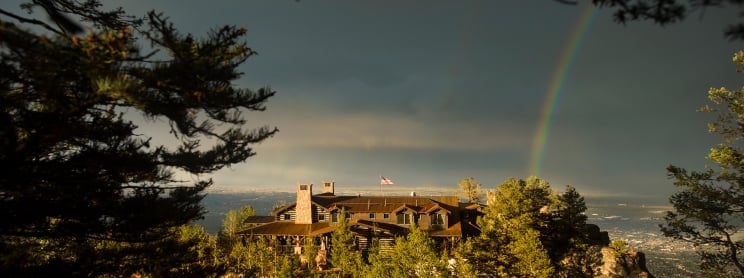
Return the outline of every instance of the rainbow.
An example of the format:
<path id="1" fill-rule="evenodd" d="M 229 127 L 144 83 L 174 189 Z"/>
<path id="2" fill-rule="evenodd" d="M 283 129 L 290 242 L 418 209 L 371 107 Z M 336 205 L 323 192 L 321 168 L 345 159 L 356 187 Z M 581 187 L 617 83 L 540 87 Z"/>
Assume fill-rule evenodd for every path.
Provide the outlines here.
<path id="1" fill-rule="evenodd" d="M 565 83 L 572 66 L 573 62 L 579 51 L 586 34 L 593 21 L 596 14 L 596 8 L 592 5 L 586 5 L 581 13 L 580 17 L 573 30 L 570 38 L 565 46 L 561 55 L 560 61 L 552 75 L 550 84 L 545 96 L 542 108 L 538 126 L 533 139 L 529 173 L 531 175 L 539 175 L 542 169 L 546 145 L 553 119 L 552 119 Z"/>

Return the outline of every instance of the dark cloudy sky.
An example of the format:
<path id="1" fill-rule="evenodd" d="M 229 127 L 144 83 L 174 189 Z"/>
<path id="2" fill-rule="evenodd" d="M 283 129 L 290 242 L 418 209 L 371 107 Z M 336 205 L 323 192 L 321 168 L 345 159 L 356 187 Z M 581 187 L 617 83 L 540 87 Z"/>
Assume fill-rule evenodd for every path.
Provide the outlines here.
<path id="1" fill-rule="evenodd" d="M 282 132 L 255 148 L 259 155 L 213 175 L 217 185 L 248 189 L 267 186 L 291 192 L 298 181 L 319 184 L 322 180 L 335 179 L 338 187 L 379 186 L 379 174 L 391 178 L 398 187 L 456 187 L 457 180 L 471 176 L 490 188 L 510 177 L 525 178 L 530 174 L 532 145 L 551 80 L 585 6 L 562 5 L 554 1 L 275 1 L 114 1 L 136 15 L 152 9 L 165 12 L 179 29 L 199 35 L 223 23 L 248 27 L 247 43 L 260 53 L 240 67 L 246 74 L 236 84 L 254 88 L 268 84 L 279 93 L 269 103 L 267 112 L 245 114 L 251 125 L 276 125 Z M 705 131 L 710 115 L 694 112 L 705 103 L 709 87 L 739 88 L 741 81 L 730 58 L 742 45 L 726 41 L 721 33 L 725 25 L 736 21 L 736 12 L 710 9 L 701 18 L 697 12 L 682 23 L 662 28 L 649 23 L 633 22 L 625 26 L 614 23 L 609 10 L 600 10 L 586 33 L 558 100 L 547 142 L 540 176 L 557 188 L 572 184 L 588 197 L 605 195 L 653 198 L 662 202 L 675 190 L 664 169 L 669 163 L 698 170 L 708 163 L 704 156 L 717 139 Z"/>

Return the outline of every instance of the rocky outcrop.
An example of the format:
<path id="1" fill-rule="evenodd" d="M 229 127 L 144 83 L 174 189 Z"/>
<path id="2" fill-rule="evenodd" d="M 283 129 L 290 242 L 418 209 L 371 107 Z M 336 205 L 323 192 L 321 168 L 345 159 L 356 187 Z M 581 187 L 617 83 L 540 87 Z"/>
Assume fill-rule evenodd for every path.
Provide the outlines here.
<path id="1" fill-rule="evenodd" d="M 588 236 L 591 245 L 608 246 L 610 245 L 610 240 L 608 232 L 600 230 L 599 226 L 592 224 L 586 224 L 586 229 Z"/>
<path id="2" fill-rule="evenodd" d="M 599 227 L 589 223 L 587 230 L 593 245 L 587 252 L 587 256 L 593 262 L 592 269 L 593 277 L 611 278 L 619 277 L 650 278 L 654 277 L 648 270 L 646 266 L 645 254 L 631 249 L 627 245 L 617 244 L 611 244 L 608 233 L 600 231 Z"/>
<path id="3" fill-rule="evenodd" d="M 590 252 L 597 252 L 592 256 L 596 256 L 599 260 L 599 264 L 595 266 L 593 273 L 593 277 L 611 278 L 620 277 L 650 278 L 655 277 L 647 270 L 645 263 L 645 256 L 642 252 L 630 251 L 620 253 L 616 250 L 607 246 L 597 248 L 592 248 Z"/>

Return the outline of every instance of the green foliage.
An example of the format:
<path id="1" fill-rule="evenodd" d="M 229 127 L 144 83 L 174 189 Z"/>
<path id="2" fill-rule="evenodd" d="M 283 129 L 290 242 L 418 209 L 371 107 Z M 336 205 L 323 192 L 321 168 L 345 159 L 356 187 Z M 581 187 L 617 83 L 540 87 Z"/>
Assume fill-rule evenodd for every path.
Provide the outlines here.
<path id="1" fill-rule="evenodd" d="M 314 272 L 316 268 L 316 263 L 315 259 L 319 252 L 318 247 L 315 242 L 315 237 L 305 237 L 302 256 L 306 259 L 306 268 L 308 272 Z"/>
<path id="2" fill-rule="evenodd" d="M 553 277 L 554 269 L 547 253 L 540 240 L 540 233 L 535 229 L 527 229 L 522 233 L 513 234 L 512 240 L 507 247 L 516 260 L 508 269 L 511 274 L 523 277 Z"/>
<path id="3" fill-rule="evenodd" d="M 223 261 L 227 268 L 228 272 L 233 273 L 244 273 L 252 267 L 251 258 L 249 248 L 241 237 L 237 233 L 247 227 L 245 221 L 247 218 L 256 214 L 255 210 L 250 205 L 246 205 L 236 210 L 229 210 L 222 222 L 223 226 L 217 237 L 217 244 Z"/>
<path id="4" fill-rule="evenodd" d="M 481 234 L 467 243 L 465 256 L 474 266 L 477 272 L 500 277 L 517 275 L 550 273 L 553 271 L 546 251 L 539 239 L 539 230 L 545 217 L 541 215 L 541 211 L 552 203 L 551 191 L 547 182 L 531 176 L 527 181 L 513 179 L 509 179 L 497 187 L 488 197 L 489 206 L 485 207 L 485 214 L 477 220 L 481 230 Z M 527 266 L 522 263 L 523 259 L 533 259 L 538 260 L 534 266 Z M 547 261 L 547 265 L 542 264 Z"/>
<path id="5" fill-rule="evenodd" d="M 329 261 L 333 267 L 340 269 L 341 276 L 359 276 L 359 273 L 363 266 L 363 263 L 361 253 L 356 249 L 356 245 L 354 241 L 354 236 L 349 228 L 345 210 L 340 210 L 338 222 L 335 230 L 332 235 L 330 255 Z"/>
<path id="6" fill-rule="evenodd" d="M 185 263 L 180 264 L 180 266 L 170 269 L 168 276 L 189 277 L 217 277 L 225 271 L 225 266 L 219 261 L 215 236 L 209 235 L 201 225 L 185 225 L 178 228 L 178 237 L 180 242 L 186 243 L 185 246 L 189 246 L 188 251 L 180 254 L 184 257 Z"/>
<path id="7" fill-rule="evenodd" d="M 477 220 L 482 233 L 477 237 L 470 240 L 457 251 L 460 272 L 467 276 L 474 273 L 500 277 L 522 276 L 529 277 L 552 277 L 565 272 L 562 263 L 566 258 L 576 256 L 584 252 L 588 241 L 585 228 L 586 218 L 583 214 L 586 209 L 584 200 L 573 187 L 567 185 L 565 193 L 559 195 L 553 192 L 547 182 L 534 176 L 524 180 L 508 179 L 487 195 L 489 205 L 484 210 L 484 215 Z"/>
<path id="8" fill-rule="evenodd" d="M 471 247 L 469 244 L 459 244 L 453 251 L 453 258 L 447 260 L 448 266 L 453 268 L 452 271 L 455 277 L 472 278 L 477 277 L 477 272 L 475 267 L 472 262 L 467 260 L 466 255 L 468 253 L 473 253 L 467 250 Z M 453 262 L 455 264 L 449 264 Z"/>
<path id="9" fill-rule="evenodd" d="M 226 214 L 222 222 L 222 230 L 219 232 L 220 244 L 223 249 L 227 250 L 239 240 L 237 233 L 247 227 L 245 222 L 248 217 L 255 216 L 256 214 L 255 210 L 250 205 L 246 205 L 236 210 L 229 210 Z"/>
<path id="10" fill-rule="evenodd" d="M 588 237 L 586 229 L 586 223 L 587 217 L 584 213 L 587 208 L 583 197 L 578 193 L 574 187 L 567 185 L 565 190 L 562 194 L 558 195 L 555 205 L 547 226 L 543 230 L 543 239 L 547 246 L 551 260 L 555 263 L 557 268 L 565 267 L 556 263 L 563 261 L 567 257 L 575 257 L 586 252 L 588 241 Z"/>
<path id="11" fill-rule="evenodd" d="M 712 148 L 707 158 L 718 166 L 716 168 L 708 167 L 702 172 L 691 171 L 675 166 L 667 167 L 668 175 L 681 190 L 670 197 L 670 202 L 675 210 L 666 213 L 664 224 L 660 227 L 665 236 L 690 242 L 696 245 L 701 259 L 701 270 L 712 275 L 733 275 L 732 273 L 744 274 L 744 241 L 741 236 L 744 219 L 744 150 L 741 145 L 741 140 L 744 133 L 744 90 L 733 91 L 726 88 L 711 88 L 707 94 L 712 104 L 700 108 L 702 112 L 717 113 L 717 119 L 709 124 L 709 132 L 721 135 L 724 141 Z M 739 66 L 740 73 L 744 65 L 744 52 L 738 52 L 733 59 Z"/>
<path id="12" fill-rule="evenodd" d="M 296 255 L 281 255 L 276 275 L 274 276 L 282 278 L 289 278 L 298 277 L 298 274 L 302 272 L 299 259 Z"/>
<path id="13" fill-rule="evenodd" d="M 0 164 L 6 165 L 0 169 L 0 218 L 0 272 L 10 272 L 20 276 L 32 276 L 36 273 L 70 273 L 82 276 L 110 275 L 123 276 L 157 265 L 164 269 L 179 269 L 188 256 L 178 252 L 190 252 L 197 241 L 179 241 L 177 228 L 202 217 L 204 212 L 200 202 L 211 180 L 189 183 L 175 179 L 176 172 L 199 176 L 245 160 L 254 154 L 250 146 L 272 136 L 277 130 L 272 128 L 245 129 L 241 111 L 261 111 L 274 92 L 266 88 L 255 91 L 233 87 L 234 81 L 240 77 L 237 67 L 255 53 L 241 41 L 245 29 L 225 26 L 200 39 L 179 33 L 163 15 L 153 12 L 138 20 L 120 10 L 104 11 L 99 1 L 39 0 L 22 5 L 32 13 L 34 5 L 41 5 L 59 28 L 40 21 L 3 11 L 0 16 Z M 175 140 L 153 140 L 128 118 L 137 112 L 154 121 L 168 123 Z M 64 25 L 64 14 L 71 14 L 93 25 L 86 36 L 72 35 L 69 22 Z M 141 43 L 159 54 L 142 52 Z M 171 141 L 175 146 L 160 145 L 155 142 Z"/>
<path id="14" fill-rule="evenodd" d="M 435 247 L 434 240 L 428 236 L 428 234 L 420 229 L 417 225 L 412 224 L 410 233 L 404 237 L 397 237 L 393 251 L 390 254 L 390 260 L 391 272 L 400 275 L 399 277 L 441 277 L 449 273 L 446 269 L 446 262 L 442 261 Z"/>
<path id="15" fill-rule="evenodd" d="M 249 267 L 246 273 L 248 274 L 252 274 L 252 276 L 264 277 L 273 271 L 273 260 L 275 256 L 273 252 L 271 252 L 267 241 L 262 237 L 258 237 L 250 240 L 247 244 L 247 257 L 245 261 L 249 263 Z"/>
<path id="16" fill-rule="evenodd" d="M 612 249 L 614 254 L 618 257 L 628 256 L 629 255 L 631 251 L 630 247 L 626 241 L 620 240 L 612 240 L 609 247 Z"/>

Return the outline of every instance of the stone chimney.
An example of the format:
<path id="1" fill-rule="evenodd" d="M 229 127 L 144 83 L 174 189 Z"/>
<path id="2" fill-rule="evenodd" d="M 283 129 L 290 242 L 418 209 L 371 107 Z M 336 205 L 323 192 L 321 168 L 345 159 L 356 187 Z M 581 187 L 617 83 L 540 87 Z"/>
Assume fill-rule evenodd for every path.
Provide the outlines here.
<path id="1" fill-rule="evenodd" d="M 296 205 L 295 208 L 296 213 L 295 224 L 312 224 L 312 203 L 311 199 L 312 193 L 312 184 L 298 184 Z"/>
<path id="2" fill-rule="evenodd" d="M 332 196 L 334 193 L 334 188 L 335 182 L 331 181 L 323 181 L 322 184 L 322 193 L 330 193 Z"/>

